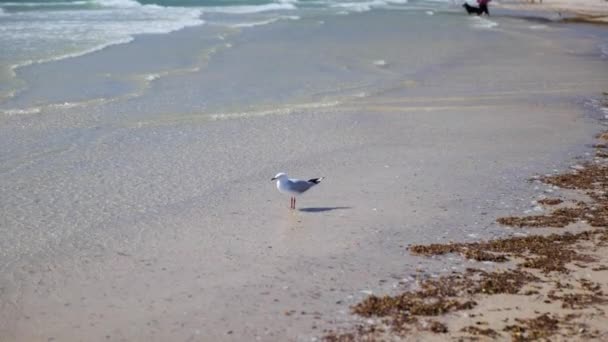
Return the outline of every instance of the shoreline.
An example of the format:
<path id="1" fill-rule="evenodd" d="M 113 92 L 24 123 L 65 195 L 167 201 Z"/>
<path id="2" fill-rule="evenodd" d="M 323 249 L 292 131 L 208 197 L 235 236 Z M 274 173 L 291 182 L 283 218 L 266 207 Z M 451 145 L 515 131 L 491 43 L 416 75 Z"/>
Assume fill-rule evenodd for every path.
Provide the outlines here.
<path id="1" fill-rule="evenodd" d="M 608 24 L 608 2 L 604 1 L 584 0 L 575 1 L 571 0 L 538 0 L 534 1 L 528 0 L 509 0 L 495 4 L 497 8 L 501 8 L 519 11 L 527 11 L 535 13 L 553 14 L 557 16 L 556 21 L 576 23 L 587 23 L 603 25 Z"/>
<path id="2" fill-rule="evenodd" d="M 395 340 L 403 341 L 492 340 L 531 341 L 545 338 L 563 340 L 574 338 L 605 340 L 608 336 L 608 328 L 604 324 L 608 310 L 608 185 L 608 131 L 597 135 L 594 157 L 573 165 L 568 170 L 557 173 L 533 176 L 529 182 L 553 186 L 557 191 L 534 202 L 545 213 L 497 218 L 497 223 L 516 232 L 526 228 L 523 234 L 475 242 L 417 245 L 406 247 L 410 254 L 428 258 L 445 258 L 450 255 L 478 263 L 462 272 L 452 272 L 436 278 L 420 273 L 414 288 L 394 295 L 377 296 L 372 295 L 351 307 L 353 314 L 363 318 L 350 329 L 327 330 L 322 341 L 333 342 Z M 608 94 L 603 92 L 604 109 L 608 104 Z"/>

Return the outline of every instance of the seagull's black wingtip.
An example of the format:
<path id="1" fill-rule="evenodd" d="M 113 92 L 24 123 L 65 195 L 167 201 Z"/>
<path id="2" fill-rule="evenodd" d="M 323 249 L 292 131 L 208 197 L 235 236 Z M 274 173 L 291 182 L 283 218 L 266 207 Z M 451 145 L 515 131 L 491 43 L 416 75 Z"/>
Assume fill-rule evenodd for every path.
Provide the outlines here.
<path id="1" fill-rule="evenodd" d="M 309 179 L 308 182 L 316 184 L 319 184 L 324 177 L 319 177 L 321 178 L 317 178 Z"/>

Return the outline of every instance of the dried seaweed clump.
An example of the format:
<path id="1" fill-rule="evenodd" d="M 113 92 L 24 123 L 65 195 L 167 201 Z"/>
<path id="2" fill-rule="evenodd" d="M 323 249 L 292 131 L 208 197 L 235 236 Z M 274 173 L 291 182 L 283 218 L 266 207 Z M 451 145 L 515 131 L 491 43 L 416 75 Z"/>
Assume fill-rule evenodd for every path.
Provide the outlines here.
<path id="1" fill-rule="evenodd" d="M 600 284 L 589 281 L 585 279 L 580 279 L 579 282 L 582 289 L 586 292 L 582 293 L 567 293 L 560 296 L 555 294 L 555 290 L 550 291 L 548 295 L 549 299 L 562 301 L 562 308 L 573 309 L 582 309 L 594 305 L 599 305 L 608 303 L 608 297 L 603 292 Z"/>
<path id="2" fill-rule="evenodd" d="M 594 235 L 602 233 L 585 231 L 577 234 L 568 233 L 543 236 L 536 235 L 524 237 L 513 237 L 482 242 L 421 245 L 410 246 L 409 249 L 413 254 L 429 256 L 434 255 L 441 255 L 449 253 L 461 253 L 465 255 L 479 255 L 487 257 L 474 258 L 477 260 L 506 261 L 508 257 L 517 257 L 525 260 L 518 265 L 528 268 L 539 269 L 546 273 L 553 271 L 567 272 L 565 265 L 572 261 L 588 261 L 587 257 L 574 251 L 571 246 L 580 241 L 590 240 Z"/>
<path id="3" fill-rule="evenodd" d="M 494 294 L 515 294 L 519 292 L 523 286 L 531 282 L 540 280 L 539 278 L 527 272 L 519 270 L 510 270 L 502 272 L 490 272 L 478 271 L 483 273 L 479 282 L 472 288 L 468 290 L 475 293 Z"/>
<path id="4" fill-rule="evenodd" d="M 563 200 L 562 200 L 558 198 L 546 198 L 536 201 L 540 204 L 545 205 L 557 205 L 563 203 Z"/>
<path id="5" fill-rule="evenodd" d="M 374 316 L 384 316 L 404 314 L 426 316 L 436 316 L 454 311 L 469 309 L 473 308 L 477 304 L 472 301 L 467 301 L 463 302 L 457 299 L 438 297 L 440 298 L 420 298 L 414 293 L 407 292 L 397 296 L 387 296 L 379 297 L 371 295 L 363 301 L 359 303 L 353 308 L 353 312 L 365 317 Z"/>
<path id="6" fill-rule="evenodd" d="M 464 252 L 465 258 L 478 261 L 504 262 L 509 260 L 505 255 L 489 253 L 478 249 L 469 249 Z"/>
<path id="7" fill-rule="evenodd" d="M 469 269 L 463 274 L 444 276 L 437 279 L 429 279 L 422 282 L 419 290 L 405 292 L 396 296 L 370 296 L 353 307 L 353 312 L 361 316 L 367 317 L 376 316 L 381 317 L 392 316 L 397 317 L 404 316 L 435 316 L 455 311 L 471 309 L 477 304 L 471 300 L 463 300 L 458 297 L 474 295 L 479 293 L 488 294 L 498 294 L 503 293 L 514 294 L 519 292 L 523 286 L 533 281 L 540 280 L 531 274 L 520 270 L 510 270 L 499 272 L 487 272 L 479 270 Z"/>
<path id="8" fill-rule="evenodd" d="M 483 329 L 475 326 L 469 326 L 464 328 L 460 331 L 473 335 L 478 336 L 485 336 L 493 338 L 497 338 L 500 334 L 493 329 L 489 328 L 487 328 Z"/>
<path id="9" fill-rule="evenodd" d="M 446 325 L 437 321 L 431 321 L 428 326 L 428 330 L 429 330 L 435 333 L 447 333 L 448 331 L 448 329 Z"/>
<path id="10" fill-rule="evenodd" d="M 540 215 L 516 217 L 511 216 L 509 217 L 502 217 L 496 220 L 497 222 L 503 225 L 517 227 L 551 227 L 562 228 L 581 219 L 585 210 L 581 208 L 560 208 L 547 215 Z"/>
<path id="11" fill-rule="evenodd" d="M 547 313 L 545 313 L 535 318 L 529 319 L 515 319 L 520 324 L 510 325 L 504 328 L 504 331 L 510 332 L 513 341 L 531 341 L 538 340 L 542 338 L 547 338 L 555 334 L 559 328 L 559 320 Z"/>

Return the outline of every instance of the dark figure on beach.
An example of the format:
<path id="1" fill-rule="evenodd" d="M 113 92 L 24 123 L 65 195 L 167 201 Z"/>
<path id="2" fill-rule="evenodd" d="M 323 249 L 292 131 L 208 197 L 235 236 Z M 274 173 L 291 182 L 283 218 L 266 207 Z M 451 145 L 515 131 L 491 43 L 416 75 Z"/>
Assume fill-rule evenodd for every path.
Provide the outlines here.
<path id="1" fill-rule="evenodd" d="M 492 0 L 477 0 L 479 7 L 481 13 L 479 15 L 483 14 L 484 13 L 489 16 L 488 3 Z"/>
<path id="2" fill-rule="evenodd" d="M 477 0 L 479 7 L 472 6 L 467 3 L 464 3 L 463 6 L 469 15 L 470 14 L 474 14 L 481 15 L 484 13 L 489 16 L 488 3 L 492 0 Z"/>

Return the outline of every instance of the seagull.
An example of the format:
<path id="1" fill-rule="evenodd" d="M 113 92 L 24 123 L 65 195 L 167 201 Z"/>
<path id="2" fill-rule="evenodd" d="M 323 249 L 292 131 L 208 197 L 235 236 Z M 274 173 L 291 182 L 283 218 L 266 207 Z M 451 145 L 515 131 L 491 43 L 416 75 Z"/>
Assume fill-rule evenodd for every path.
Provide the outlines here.
<path id="1" fill-rule="evenodd" d="M 292 179 L 288 178 L 286 173 L 281 172 L 271 179 L 271 181 L 276 181 L 276 185 L 278 190 L 283 193 L 286 193 L 291 195 L 290 209 L 296 209 L 296 196 L 302 194 L 308 190 L 312 187 L 320 183 L 324 177 L 310 179 L 308 180 Z"/>

